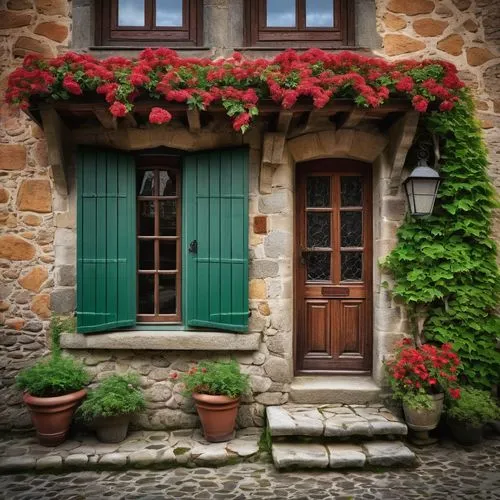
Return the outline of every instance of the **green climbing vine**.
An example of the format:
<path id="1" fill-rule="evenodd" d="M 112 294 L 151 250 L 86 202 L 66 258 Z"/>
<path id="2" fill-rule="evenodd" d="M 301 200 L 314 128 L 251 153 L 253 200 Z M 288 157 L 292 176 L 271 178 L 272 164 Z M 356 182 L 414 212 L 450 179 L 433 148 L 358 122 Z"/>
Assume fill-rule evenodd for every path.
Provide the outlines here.
<path id="1" fill-rule="evenodd" d="M 496 246 L 490 235 L 492 209 L 497 206 L 493 188 L 487 174 L 487 154 L 469 93 L 464 90 L 462 97 L 453 110 L 447 113 L 430 113 L 422 117 L 424 129 L 440 139 L 441 160 L 440 174 L 443 178 L 433 216 L 418 219 L 408 216 L 398 233 L 399 243 L 385 261 L 384 266 L 392 272 L 396 282 L 391 293 L 406 304 L 417 336 L 422 335 L 427 340 L 453 344 L 463 363 L 463 375 L 469 383 L 480 387 L 489 388 L 500 380 L 500 353 L 496 348 L 497 337 L 500 333 L 500 318 L 495 314 L 500 292 L 500 278 L 496 260 Z"/>

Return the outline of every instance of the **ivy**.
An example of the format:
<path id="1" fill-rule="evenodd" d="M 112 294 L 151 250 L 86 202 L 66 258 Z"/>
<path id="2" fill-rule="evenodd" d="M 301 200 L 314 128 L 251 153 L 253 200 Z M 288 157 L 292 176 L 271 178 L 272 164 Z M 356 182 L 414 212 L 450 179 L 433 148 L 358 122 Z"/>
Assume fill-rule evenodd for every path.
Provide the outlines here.
<path id="1" fill-rule="evenodd" d="M 495 313 L 500 294 L 500 276 L 496 261 L 496 246 L 490 235 L 492 210 L 497 206 L 492 186 L 487 173 L 487 154 L 468 91 L 462 91 L 461 99 L 449 113 L 428 113 L 422 117 L 423 127 L 441 140 L 441 164 L 440 173 L 443 178 L 433 216 L 418 219 L 408 216 L 398 233 L 399 243 L 383 263 L 391 271 L 396 281 L 391 293 L 406 304 L 415 325 L 423 322 L 422 335 L 429 341 L 452 343 L 464 366 L 464 375 L 469 384 L 482 388 L 489 388 L 498 381 L 500 370 L 500 354 L 495 348 L 500 329 L 500 319 Z"/>

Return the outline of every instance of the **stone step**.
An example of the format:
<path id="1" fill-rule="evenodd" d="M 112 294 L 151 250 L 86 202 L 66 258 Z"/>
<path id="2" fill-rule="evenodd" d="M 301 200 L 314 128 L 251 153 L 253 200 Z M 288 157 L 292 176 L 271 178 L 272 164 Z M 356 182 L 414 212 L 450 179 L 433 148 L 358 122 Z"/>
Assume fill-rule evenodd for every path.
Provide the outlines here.
<path id="1" fill-rule="evenodd" d="M 317 376 L 302 376 L 293 378 L 290 390 L 290 400 L 295 403 L 318 404 L 330 403 L 363 404 L 379 401 L 381 388 L 375 384 L 372 378 L 368 376 L 337 376 L 333 377 Z"/>
<path id="2" fill-rule="evenodd" d="M 417 459 L 415 454 L 400 441 L 370 441 L 359 445 L 349 444 L 287 443 L 272 443 L 272 455 L 274 463 L 277 469 L 284 469 L 293 468 L 297 469 L 314 468 L 332 469 L 351 468 L 362 468 L 368 466 L 378 467 L 411 466 L 416 464 Z"/>
<path id="3" fill-rule="evenodd" d="M 268 426 L 272 437 L 297 437 L 306 436 L 321 439 L 343 439 L 358 436 L 366 437 L 383 436 L 403 436 L 407 434 L 407 426 L 395 416 L 386 408 L 379 404 L 363 405 L 335 404 L 313 405 L 291 403 L 281 406 L 270 406 L 266 408 Z"/>

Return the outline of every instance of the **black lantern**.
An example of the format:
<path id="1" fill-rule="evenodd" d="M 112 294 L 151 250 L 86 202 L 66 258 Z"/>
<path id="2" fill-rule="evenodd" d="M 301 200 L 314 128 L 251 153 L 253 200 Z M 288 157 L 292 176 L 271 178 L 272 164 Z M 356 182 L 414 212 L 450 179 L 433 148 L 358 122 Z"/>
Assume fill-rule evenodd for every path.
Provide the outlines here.
<path id="1" fill-rule="evenodd" d="M 424 216 L 432 214 L 434 205 L 441 179 L 438 172 L 429 166 L 427 162 L 428 154 L 424 146 L 420 148 L 418 155 L 419 159 L 418 165 L 411 173 L 403 183 L 410 209 L 410 213 L 414 216 Z"/>

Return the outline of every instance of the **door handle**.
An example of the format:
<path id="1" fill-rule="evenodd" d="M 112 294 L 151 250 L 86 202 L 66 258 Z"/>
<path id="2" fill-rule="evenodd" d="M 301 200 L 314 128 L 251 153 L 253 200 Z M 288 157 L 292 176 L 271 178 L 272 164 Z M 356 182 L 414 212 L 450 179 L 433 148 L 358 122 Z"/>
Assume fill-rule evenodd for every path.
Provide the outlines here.
<path id="1" fill-rule="evenodd" d="M 189 245 L 188 250 L 191 253 L 197 253 L 198 247 L 198 245 L 197 240 L 192 240 Z"/>

